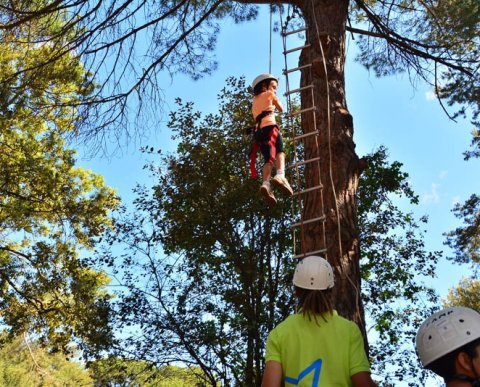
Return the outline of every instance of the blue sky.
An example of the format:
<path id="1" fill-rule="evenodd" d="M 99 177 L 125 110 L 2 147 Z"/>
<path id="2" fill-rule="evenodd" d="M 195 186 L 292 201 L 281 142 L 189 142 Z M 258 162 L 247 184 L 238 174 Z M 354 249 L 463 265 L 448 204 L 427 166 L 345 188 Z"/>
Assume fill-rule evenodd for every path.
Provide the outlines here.
<path id="1" fill-rule="evenodd" d="M 468 149 L 471 138 L 469 123 L 464 121 L 458 123 L 450 122 L 437 101 L 431 98 L 432 90 L 420 81 L 413 89 L 406 75 L 378 79 L 354 61 L 355 43 L 349 39 L 346 71 L 347 103 L 354 120 L 354 138 L 359 156 L 364 155 L 383 144 L 389 149 L 391 161 L 398 160 L 404 164 L 404 171 L 408 172 L 413 189 L 420 197 L 420 205 L 414 209 L 416 214 L 429 216 L 430 221 L 427 228 L 426 249 L 449 251 L 443 244 L 443 233 L 452 230 L 460 224 L 451 213 L 454 202 L 463 202 L 472 192 L 480 193 L 479 160 L 463 161 L 462 152 Z M 165 76 L 165 113 L 175 108 L 173 101 L 176 97 L 195 102 L 197 109 L 205 113 L 217 110 L 217 96 L 228 76 L 245 76 L 248 82 L 260 73 L 268 72 L 269 60 L 269 12 L 262 12 L 257 21 L 237 25 L 227 22 L 219 33 L 216 54 L 220 67 L 210 76 L 195 82 L 183 76 L 176 77 L 173 82 Z M 150 130 L 150 137 L 125 149 L 112 158 L 80 159 L 79 164 L 103 175 L 107 184 L 116 188 L 127 205 L 133 197 L 131 192 L 136 183 L 154 184 L 142 168 L 147 159 L 137 149 L 146 144 L 173 152 L 175 143 L 171 142 L 165 116 L 158 119 L 158 125 Z M 439 277 L 432 282 L 442 296 L 464 276 L 468 274 L 467 268 L 454 266 L 443 259 L 438 270 Z M 276 32 L 273 36 L 272 72 L 280 77 L 284 63 L 281 38 Z M 280 95 L 285 82 L 281 78 Z"/>

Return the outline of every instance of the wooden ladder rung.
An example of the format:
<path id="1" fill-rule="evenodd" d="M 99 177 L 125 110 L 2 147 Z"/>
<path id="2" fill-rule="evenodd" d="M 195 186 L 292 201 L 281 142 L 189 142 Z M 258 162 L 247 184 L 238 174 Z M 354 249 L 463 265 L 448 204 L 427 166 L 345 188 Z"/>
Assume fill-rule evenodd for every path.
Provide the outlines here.
<path id="1" fill-rule="evenodd" d="M 306 85 L 308 86 L 300 87 L 300 88 L 289 91 L 288 91 L 283 95 L 285 96 L 302 91 L 305 90 L 314 88 L 313 87 L 313 85 Z"/>
<path id="2" fill-rule="evenodd" d="M 283 75 L 286 75 L 293 72 L 308 68 L 312 66 L 312 64 L 310 63 L 308 64 L 307 64 L 290 69 L 284 69 L 283 71 Z"/>
<path id="3" fill-rule="evenodd" d="M 299 114 L 311 111 L 313 111 L 317 108 L 314 106 L 313 107 L 307 108 L 292 112 L 292 113 L 287 114 L 287 117 L 291 118 L 292 117 Z"/>
<path id="4" fill-rule="evenodd" d="M 311 251 L 306 253 L 298 254 L 294 255 L 293 258 L 295 259 L 302 258 L 313 255 L 320 254 L 325 254 L 327 253 L 327 249 L 318 249 L 320 250 Z"/>
<path id="5" fill-rule="evenodd" d="M 298 51 L 302 49 L 307 48 L 311 46 L 310 44 L 306 44 L 306 45 L 301 46 L 287 50 L 283 51 L 283 54 L 286 55 L 296 51 Z"/>
<path id="6" fill-rule="evenodd" d="M 323 189 L 323 185 L 321 184 L 319 184 L 319 185 L 302 190 L 298 192 L 294 192 L 293 195 L 294 196 L 302 195 L 303 194 L 317 190 Z"/>
<path id="7" fill-rule="evenodd" d="M 282 29 L 282 31 L 281 35 L 285 37 L 286 36 L 297 33 L 303 32 L 307 30 L 307 28 L 305 27 L 294 30 L 288 31 L 287 31 L 284 29 Z"/>
<path id="8" fill-rule="evenodd" d="M 290 168 L 296 168 L 303 165 L 313 162 L 318 161 L 322 158 L 320 157 L 316 157 L 314 158 L 298 162 L 291 165 Z"/>
<path id="9" fill-rule="evenodd" d="M 295 228 L 304 225 L 320 221 L 325 221 L 326 219 L 325 215 L 322 215 L 322 216 L 310 219 L 303 221 L 298 222 L 291 225 L 290 228 Z"/>
<path id="10" fill-rule="evenodd" d="M 319 132 L 318 131 L 315 131 L 307 133 L 291 138 L 295 141 L 309 137 L 314 135 L 318 135 Z"/>

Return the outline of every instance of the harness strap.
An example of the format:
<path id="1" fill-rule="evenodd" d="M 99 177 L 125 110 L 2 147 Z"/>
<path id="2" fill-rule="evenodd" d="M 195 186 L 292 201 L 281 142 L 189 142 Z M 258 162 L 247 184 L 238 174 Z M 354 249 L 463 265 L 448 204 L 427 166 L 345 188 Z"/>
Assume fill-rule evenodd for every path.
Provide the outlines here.
<path id="1" fill-rule="evenodd" d="M 465 381 L 471 383 L 472 387 L 480 387 L 480 378 L 474 378 L 467 375 L 461 374 L 456 374 L 449 380 L 456 380 Z"/>
<path id="2" fill-rule="evenodd" d="M 276 149 L 275 145 L 278 135 L 279 131 L 278 130 L 278 126 L 275 126 L 271 131 L 271 135 L 269 140 L 268 143 L 271 147 L 271 150 L 269 162 L 274 162 L 276 158 Z"/>
<path id="3" fill-rule="evenodd" d="M 258 175 L 256 169 L 256 159 L 258 150 L 260 146 L 260 144 L 256 142 L 254 142 L 250 153 L 250 170 L 251 178 L 253 179 L 257 179 Z"/>
<path id="4" fill-rule="evenodd" d="M 259 130 L 260 129 L 260 125 L 263 118 L 267 117 L 268 115 L 273 114 L 273 111 L 262 111 L 255 119 L 256 127 L 255 125 L 255 130 Z"/>

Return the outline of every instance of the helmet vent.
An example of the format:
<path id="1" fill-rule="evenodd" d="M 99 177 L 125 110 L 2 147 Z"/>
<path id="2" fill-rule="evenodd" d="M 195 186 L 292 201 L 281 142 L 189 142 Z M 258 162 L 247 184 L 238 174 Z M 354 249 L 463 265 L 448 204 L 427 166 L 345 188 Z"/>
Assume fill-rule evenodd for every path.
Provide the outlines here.
<path id="1" fill-rule="evenodd" d="M 464 321 L 464 319 L 459 319 L 459 322 L 463 323 Z"/>
<path id="2" fill-rule="evenodd" d="M 432 339 L 432 335 L 429 335 L 428 338 L 428 340 L 431 340 Z"/>
<path id="3" fill-rule="evenodd" d="M 468 331 L 466 332 L 467 336 L 471 334 L 471 333 L 472 332 Z"/>

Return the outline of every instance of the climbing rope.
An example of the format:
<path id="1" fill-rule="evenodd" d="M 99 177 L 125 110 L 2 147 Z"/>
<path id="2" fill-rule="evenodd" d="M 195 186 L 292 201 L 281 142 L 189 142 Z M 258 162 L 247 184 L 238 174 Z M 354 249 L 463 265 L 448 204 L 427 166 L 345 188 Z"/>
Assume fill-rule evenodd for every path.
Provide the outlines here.
<path id="1" fill-rule="evenodd" d="M 292 18 L 287 12 L 287 19 L 284 24 L 282 17 L 282 13 L 280 11 L 280 21 L 282 28 L 284 51 L 285 68 L 284 73 L 286 77 L 287 103 L 289 123 L 292 129 L 293 158 L 295 167 L 296 186 L 299 191 L 301 187 L 301 178 L 298 166 L 304 165 L 309 162 L 317 162 L 316 166 L 318 173 L 319 186 L 306 188 L 303 193 L 319 188 L 320 201 L 321 211 L 325 212 L 320 163 L 319 145 L 314 92 L 313 79 L 311 69 L 311 62 L 294 69 L 289 70 L 287 54 L 305 47 L 310 47 L 307 27 L 305 22 L 305 28 L 287 32 L 288 24 Z M 330 183 L 334 202 L 337 221 L 338 246 L 340 259 L 339 272 L 346 278 L 353 288 L 356 294 L 356 314 L 360 315 L 359 296 L 360 298 L 359 290 L 355 283 L 350 276 L 343 264 L 343 253 L 340 218 L 340 213 L 333 176 L 333 159 L 331 139 L 332 126 L 331 119 L 330 93 L 329 80 L 324 47 L 321 38 L 314 1 L 312 0 L 312 14 L 314 15 L 315 31 L 315 37 L 318 42 L 322 58 L 327 100 L 327 138 L 329 182 Z M 293 122 L 293 112 L 294 107 L 290 96 L 291 94 L 288 73 L 299 70 L 305 70 L 310 69 L 309 77 L 305 78 L 313 82 L 294 91 L 299 91 L 310 87 L 312 92 L 311 97 L 312 107 L 301 108 L 299 112 L 313 111 L 313 132 L 307 133 L 297 136 L 295 132 L 295 126 Z M 307 251 L 306 244 L 304 226 L 311 221 L 304 219 L 304 208 L 303 201 L 301 196 L 302 192 L 298 192 L 299 198 L 298 210 L 300 211 L 300 239 L 302 254 L 296 254 L 296 247 L 297 243 L 295 229 L 293 233 L 294 257 L 304 257 L 318 252 Z M 298 162 L 297 147 L 295 139 L 299 139 L 313 134 L 315 137 L 316 157 Z M 287 50 L 286 37 L 290 34 L 306 30 L 306 45 L 295 49 Z M 329 260 L 326 244 L 325 216 L 322 221 L 322 235 L 325 259 Z M 295 206 L 292 199 L 292 213 L 295 218 Z M 321 219 L 323 218 L 319 217 L 311 220 Z"/>
<path id="2" fill-rule="evenodd" d="M 269 32 L 269 72 L 271 75 L 272 69 L 272 34 L 273 10 L 273 5 L 271 2 L 269 7 L 270 11 L 270 15 Z"/>
<path id="3" fill-rule="evenodd" d="M 298 258 L 316 254 L 323 254 L 327 258 L 325 225 L 324 206 L 319 151 L 317 122 L 315 112 L 316 108 L 313 90 L 313 85 L 301 87 L 292 91 L 290 89 L 289 79 L 288 74 L 297 71 L 308 68 L 311 70 L 311 64 L 303 65 L 289 70 L 287 54 L 297 51 L 309 46 L 308 43 L 306 45 L 292 49 L 287 49 L 286 38 L 288 35 L 307 30 L 306 28 L 294 29 L 288 32 L 289 22 L 296 17 L 287 12 L 287 21 L 283 22 L 282 14 L 280 12 L 280 22 L 282 26 L 285 66 L 284 73 L 286 77 L 286 89 L 287 103 L 289 114 L 287 114 L 292 131 L 293 158 L 294 160 L 293 165 L 295 168 L 296 186 L 299 191 L 298 209 L 300 213 L 300 221 L 292 226 L 294 258 Z M 322 221 L 322 242 L 324 248 L 316 251 L 309 251 L 306 249 L 305 230 L 305 224 L 314 222 L 317 221 Z M 302 195 L 315 190 L 319 190 L 322 215 L 315 218 L 304 220 L 304 208 Z M 296 141 L 312 135 L 314 135 L 316 156 L 308 160 L 298 161 L 297 145 Z M 305 166 L 312 162 L 317 162 L 316 170 L 318 174 L 318 185 L 303 189 L 302 179 L 301 179 L 299 167 Z M 293 115 L 307 113 L 311 111 L 313 115 L 313 131 L 296 136 Z M 310 89 L 311 95 L 312 106 L 308 108 L 302 108 L 295 112 L 291 97 L 291 93 L 299 92 Z M 300 227 L 300 234 L 301 254 L 296 253 L 297 242 L 295 229 L 296 225 Z M 292 199 L 292 213 L 295 218 L 296 210 L 294 201 Z M 294 8 L 292 14 L 295 12 L 299 14 L 298 10 Z M 310 70 L 310 80 L 312 78 Z"/>
<path id="4" fill-rule="evenodd" d="M 355 290 L 356 298 L 355 296 L 356 312 L 358 315 L 358 321 L 361 322 L 359 301 L 360 295 L 359 289 L 343 266 L 343 259 L 342 261 L 343 253 L 341 231 L 340 214 L 336 192 L 333 179 L 331 139 L 331 120 L 330 97 L 330 93 L 327 68 L 325 55 L 322 42 L 320 38 L 320 34 L 315 7 L 315 0 L 311 0 L 312 6 L 312 10 L 314 17 L 316 35 L 321 52 L 327 92 L 327 126 L 328 136 L 329 168 L 329 174 L 332 192 L 334 197 L 337 220 L 337 228 L 339 249 L 341 269 L 343 274 L 348 280 Z"/>

